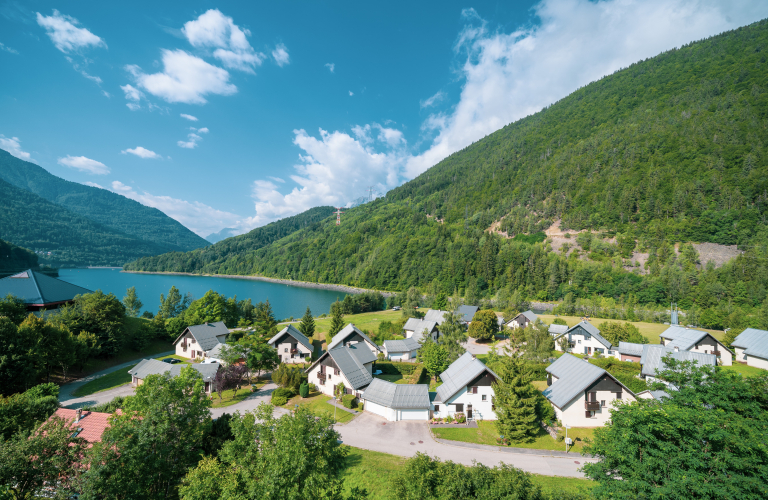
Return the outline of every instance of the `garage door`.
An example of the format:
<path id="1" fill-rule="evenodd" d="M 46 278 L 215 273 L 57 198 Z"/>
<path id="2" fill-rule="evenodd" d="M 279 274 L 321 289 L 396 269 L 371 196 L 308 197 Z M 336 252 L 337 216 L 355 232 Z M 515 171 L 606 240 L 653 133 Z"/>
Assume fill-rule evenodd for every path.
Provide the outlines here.
<path id="1" fill-rule="evenodd" d="M 428 410 L 399 410 L 398 413 L 400 417 L 400 420 L 420 420 L 424 421 L 428 420 Z"/>
<path id="2" fill-rule="evenodd" d="M 390 416 L 391 414 L 391 409 L 370 401 L 366 401 L 364 407 L 365 411 L 378 415 L 391 420 Z"/>

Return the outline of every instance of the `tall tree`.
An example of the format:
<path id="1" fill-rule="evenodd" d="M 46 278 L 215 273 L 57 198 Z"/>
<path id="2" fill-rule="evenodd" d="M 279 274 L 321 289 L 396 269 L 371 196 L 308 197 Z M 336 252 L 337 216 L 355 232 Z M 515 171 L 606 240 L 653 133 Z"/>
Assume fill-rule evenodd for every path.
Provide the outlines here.
<path id="1" fill-rule="evenodd" d="M 261 375 L 262 372 L 269 372 L 279 365 L 279 358 L 277 352 L 272 346 L 265 342 L 260 342 L 253 346 L 248 353 L 246 359 L 248 368 L 253 371 L 257 371 L 257 377 Z"/>
<path id="2" fill-rule="evenodd" d="M 441 292 L 437 296 L 433 305 L 433 309 L 442 310 L 448 310 L 448 299 L 446 294 Z"/>
<path id="3" fill-rule="evenodd" d="M 515 356 L 502 356 L 494 369 L 501 379 L 493 384 L 495 410 L 497 418 L 496 425 L 499 434 L 512 441 L 524 442 L 532 440 L 538 433 L 540 429 L 537 412 L 537 405 L 539 393 L 531 383 L 532 378 L 529 370 L 521 359 Z"/>
<path id="4" fill-rule="evenodd" d="M 17 325 L 21 323 L 27 316 L 26 306 L 22 300 L 14 295 L 9 294 L 4 297 L 0 297 L 0 317 L 5 316 L 12 322 Z"/>
<path id="5" fill-rule="evenodd" d="M 72 355 L 73 345 L 69 342 L 70 336 L 69 330 L 65 327 L 51 323 L 40 317 L 31 314 L 19 325 L 18 334 L 34 353 L 33 358 L 38 367 L 39 372 L 45 374 L 49 379 L 51 369 L 58 364 L 61 357 L 67 357 Z"/>
<path id="6" fill-rule="evenodd" d="M 32 385 L 37 381 L 40 371 L 39 357 L 35 348 L 36 342 L 35 338 L 28 336 L 26 330 L 19 331 L 19 329 L 9 318 L 0 316 L 0 354 L 0 378 L 3 382 L 0 386 L 0 395 L 8 395 L 23 391 Z"/>
<path id="7" fill-rule="evenodd" d="M 168 293 L 167 299 L 162 293 L 160 297 L 160 306 L 158 310 L 158 315 L 168 318 L 174 318 L 181 314 L 188 306 L 191 301 L 191 296 L 188 294 L 183 298 L 179 290 L 174 286 L 172 286 Z"/>
<path id="8" fill-rule="evenodd" d="M 447 361 L 450 363 L 459 358 L 465 351 L 465 349 L 462 344 L 466 342 L 467 338 L 466 332 L 460 321 L 461 316 L 455 311 L 444 314 L 445 320 L 439 328 L 440 334 L 438 338 L 438 343 L 445 348 L 448 356 Z"/>
<path id="9" fill-rule="evenodd" d="M 342 304 L 338 300 L 332 304 L 331 309 L 331 323 L 329 329 L 329 338 L 335 335 L 344 328 L 344 325 L 342 309 Z"/>
<path id="10" fill-rule="evenodd" d="M 419 361 L 423 363 L 425 368 L 431 377 L 437 381 L 438 375 L 444 371 L 448 365 L 448 353 L 445 347 L 436 343 L 429 335 L 425 335 L 422 345 L 418 352 Z"/>
<path id="11" fill-rule="evenodd" d="M 262 336 L 269 337 L 274 336 L 277 332 L 277 321 L 272 310 L 269 300 L 257 303 L 255 307 L 255 323 Z"/>
<path id="12" fill-rule="evenodd" d="M 314 318 L 311 311 L 309 307 L 307 307 L 306 311 L 300 323 L 298 328 L 303 334 L 311 339 L 314 335 L 315 331 L 315 323 Z"/>
<path id="13" fill-rule="evenodd" d="M 468 332 L 469 336 L 478 340 L 493 340 L 499 331 L 498 319 L 493 310 L 479 310 L 474 316 L 469 327 Z"/>
<path id="14" fill-rule="evenodd" d="M 137 295 L 135 286 L 134 286 L 127 289 L 127 293 L 122 302 L 126 310 L 126 314 L 131 317 L 138 317 L 141 313 L 141 309 L 143 306 L 143 304 Z"/>

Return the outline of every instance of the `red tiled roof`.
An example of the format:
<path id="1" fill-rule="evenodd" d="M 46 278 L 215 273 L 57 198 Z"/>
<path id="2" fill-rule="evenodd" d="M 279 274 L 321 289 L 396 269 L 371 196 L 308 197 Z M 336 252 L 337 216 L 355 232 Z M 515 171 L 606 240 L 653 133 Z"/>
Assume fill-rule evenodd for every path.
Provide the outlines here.
<path id="1" fill-rule="evenodd" d="M 90 443 L 99 442 L 103 433 L 109 426 L 109 418 L 112 414 L 106 413 L 83 411 L 80 419 L 77 423 L 73 423 L 77 416 L 76 410 L 72 409 L 60 408 L 53 414 L 56 416 L 70 422 L 73 430 L 80 428 L 83 429 L 76 435 Z"/>

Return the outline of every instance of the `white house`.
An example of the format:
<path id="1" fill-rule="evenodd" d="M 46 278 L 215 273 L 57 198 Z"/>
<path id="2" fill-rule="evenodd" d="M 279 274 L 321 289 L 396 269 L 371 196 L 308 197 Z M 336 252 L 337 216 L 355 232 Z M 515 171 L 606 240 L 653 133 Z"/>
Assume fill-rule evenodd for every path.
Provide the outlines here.
<path id="1" fill-rule="evenodd" d="M 437 326 L 437 322 L 424 319 L 413 318 L 409 318 L 403 326 L 403 333 L 406 338 L 413 338 L 418 342 L 423 340 L 425 334 L 431 336 L 433 340 L 437 340 L 439 333 Z"/>
<path id="2" fill-rule="evenodd" d="M 336 346 L 323 354 L 304 372 L 308 374 L 308 382 L 315 384 L 322 393 L 330 396 L 334 396 L 334 388 L 340 383 L 344 384 L 346 394 L 354 394 L 360 398 L 363 390 L 372 382 L 372 366 L 377 357 L 365 343 L 359 342 L 353 344 Z"/>
<path id="3" fill-rule="evenodd" d="M 433 416 L 442 418 L 462 412 L 468 419 L 481 420 L 495 420 L 496 416 L 493 402 L 494 394 L 492 384 L 501 379 L 483 363 L 467 352 L 451 364 L 440 376 L 442 383 L 437 389 L 437 393 L 433 401 Z"/>
<path id="4" fill-rule="evenodd" d="M 645 344 L 640 344 L 620 341 L 618 349 L 619 355 L 621 361 L 640 362 L 642 357 L 643 349 Z"/>
<path id="5" fill-rule="evenodd" d="M 445 321 L 445 315 L 450 313 L 447 311 L 439 310 L 435 310 L 429 309 L 425 314 L 423 319 L 426 321 L 434 321 L 438 326 L 442 325 Z"/>
<path id="6" fill-rule="evenodd" d="M 555 349 L 562 352 L 562 348 L 559 341 L 561 337 L 567 336 L 569 344 L 569 352 L 576 354 L 585 354 L 590 356 L 597 352 L 607 357 L 618 357 L 618 353 L 617 346 L 614 346 L 600 335 L 600 331 L 593 325 L 587 321 L 583 321 L 566 330 L 566 332 L 555 337 Z"/>
<path id="7" fill-rule="evenodd" d="M 646 390 L 636 394 L 638 399 L 652 399 L 658 401 L 662 400 L 669 397 L 668 392 L 660 390 Z"/>
<path id="8" fill-rule="evenodd" d="M 740 333 L 731 344 L 735 351 L 736 361 L 742 363 L 746 362 L 747 365 L 768 370 L 768 331 L 751 328 L 749 328 Z"/>
<path id="9" fill-rule="evenodd" d="M 184 367 L 190 367 L 200 373 L 203 379 L 205 392 L 209 394 L 215 392 L 216 388 L 215 381 L 215 376 L 221 366 L 217 363 L 204 363 L 188 364 L 184 363 L 174 364 L 169 364 L 156 359 L 144 359 L 128 371 L 132 378 L 131 383 L 135 386 L 141 385 L 146 377 L 150 375 L 161 375 L 167 372 L 173 377 L 178 376 Z"/>
<path id="10" fill-rule="evenodd" d="M 538 316 L 530 310 L 520 313 L 505 324 L 509 329 L 524 328 L 530 325 L 535 325 L 536 321 L 538 320 Z"/>
<path id="11" fill-rule="evenodd" d="M 386 340 L 383 344 L 383 351 L 387 359 L 394 361 L 408 361 L 417 357 L 418 349 L 422 346 L 415 338 L 411 337 L 403 340 Z"/>
<path id="12" fill-rule="evenodd" d="M 605 370 L 584 360 L 566 353 L 546 368 L 548 375 L 548 387 L 543 393 L 553 406 L 557 418 L 564 425 L 579 427 L 596 427 L 604 425 L 610 418 L 610 411 L 615 401 L 636 401 L 636 395 Z"/>
<path id="13" fill-rule="evenodd" d="M 661 341 L 664 346 L 674 349 L 682 350 L 706 354 L 715 354 L 720 365 L 725 366 L 731 366 L 733 359 L 733 353 L 720 342 L 707 332 L 697 330 L 675 325 L 673 325 L 660 334 Z"/>
<path id="14" fill-rule="evenodd" d="M 429 392 L 429 386 L 425 384 L 398 384 L 375 378 L 365 390 L 361 397 L 364 402 L 364 410 L 379 415 L 390 421 L 409 420 L 418 420 L 425 421 L 429 419 L 431 406 Z"/>
<path id="15" fill-rule="evenodd" d="M 703 366 L 707 365 L 712 366 L 717 366 L 717 357 L 713 354 L 708 354 L 691 351 L 687 351 L 656 344 L 645 344 L 640 362 L 642 366 L 640 376 L 645 379 L 648 383 L 655 382 L 665 382 L 659 377 L 659 373 L 667 369 L 666 365 L 663 360 L 667 355 L 671 355 L 673 359 L 680 361 L 692 361 L 699 365 Z"/>
<path id="16" fill-rule="evenodd" d="M 350 323 L 336 334 L 331 340 L 330 344 L 327 345 L 326 350 L 329 351 L 339 346 L 345 346 L 359 344 L 365 344 L 373 354 L 375 358 L 381 350 L 379 346 L 375 343 L 363 332 L 356 328 L 354 324 Z"/>
<path id="17" fill-rule="evenodd" d="M 229 330 L 222 321 L 213 323 L 207 323 L 187 327 L 177 339 L 172 343 L 175 347 L 176 355 L 191 359 L 211 357 L 211 352 L 215 347 L 217 354 L 221 348 L 216 346 L 219 344 L 225 344 Z"/>
<path id="18" fill-rule="evenodd" d="M 281 363 L 303 363 L 310 362 L 314 348 L 309 339 L 305 336 L 292 325 L 289 325 L 267 342 L 276 349 Z"/>

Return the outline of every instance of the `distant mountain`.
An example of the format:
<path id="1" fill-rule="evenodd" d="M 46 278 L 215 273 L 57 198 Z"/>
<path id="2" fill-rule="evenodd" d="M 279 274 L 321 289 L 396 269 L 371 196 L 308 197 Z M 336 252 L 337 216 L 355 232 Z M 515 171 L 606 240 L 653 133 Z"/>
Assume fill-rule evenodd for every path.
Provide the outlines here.
<path id="1" fill-rule="evenodd" d="M 236 229 L 230 228 L 225 228 L 220 231 L 209 235 L 204 238 L 212 244 L 214 244 L 220 241 L 235 235 Z"/>
<path id="2" fill-rule="evenodd" d="M 31 251 L 0 239 L 0 276 L 7 273 L 17 272 L 29 269 L 34 269 L 38 268 L 38 256 Z"/>
<path id="3" fill-rule="evenodd" d="M 120 233 L 156 244 L 167 251 L 185 251 L 207 246 L 208 242 L 159 210 L 142 204 L 110 191 L 64 180 L 53 175 L 38 165 L 19 159 L 0 149 L 0 178 L 17 187 L 35 194 L 50 202 Z"/>
<path id="4" fill-rule="evenodd" d="M 57 266 L 118 266 L 137 257 L 154 255 L 168 251 L 169 246 L 147 241 L 119 232 L 66 209 L 30 192 L 0 180 L 0 238 L 32 250 L 46 252 L 40 256 L 41 263 Z"/>

